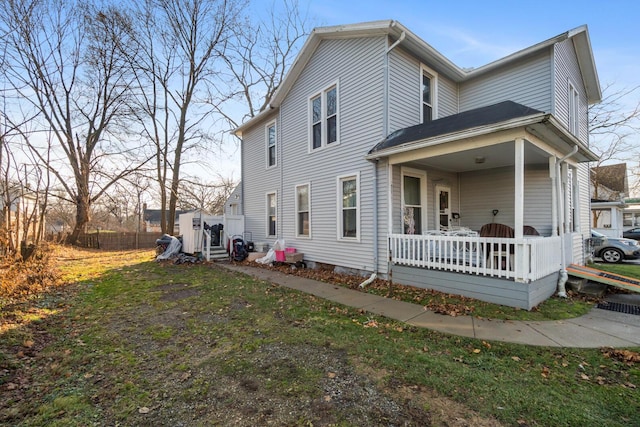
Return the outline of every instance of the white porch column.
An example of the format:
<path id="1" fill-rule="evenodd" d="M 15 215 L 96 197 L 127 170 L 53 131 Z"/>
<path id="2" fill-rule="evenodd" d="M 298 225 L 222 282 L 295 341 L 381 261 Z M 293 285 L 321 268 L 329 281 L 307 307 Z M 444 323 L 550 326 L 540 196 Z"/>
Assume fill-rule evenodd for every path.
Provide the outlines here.
<path id="1" fill-rule="evenodd" d="M 563 221 L 564 233 L 571 233 L 572 231 L 570 228 L 570 217 L 571 213 L 570 208 L 571 204 L 570 199 L 571 194 L 569 193 L 574 189 L 569 188 L 568 181 L 568 174 L 569 166 L 565 161 L 561 166 L 562 190 L 564 194 L 563 201 L 563 209 L 564 217 Z"/>
<path id="2" fill-rule="evenodd" d="M 581 215 L 581 205 L 580 190 L 581 182 L 579 182 L 578 168 L 574 167 L 572 168 L 573 182 L 573 226 L 573 231 L 582 232 Z"/>
<path id="3" fill-rule="evenodd" d="M 551 180 L 552 192 L 552 236 L 558 236 L 558 202 L 556 179 L 556 162 L 557 160 L 555 156 L 551 156 L 549 159 L 549 172 Z"/>
<path id="4" fill-rule="evenodd" d="M 515 167 L 514 218 L 514 236 L 516 241 L 514 257 L 515 267 L 514 271 L 515 275 L 515 280 L 519 282 L 525 282 L 527 279 L 527 274 L 529 270 L 528 262 L 530 258 L 528 251 L 528 245 L 524 244 L 523 237 L 524 213 L 524 139 L 518 137 L 515 141 L 515 157 L 514 161 Z"/>
<path id="5" fill-rule="evenodd" d="M 514 215 L 514 235 L 517 240 L 523 237 L 524 215 L 524 139 L 518 137 L 515 141 L 515 174 Z"/>

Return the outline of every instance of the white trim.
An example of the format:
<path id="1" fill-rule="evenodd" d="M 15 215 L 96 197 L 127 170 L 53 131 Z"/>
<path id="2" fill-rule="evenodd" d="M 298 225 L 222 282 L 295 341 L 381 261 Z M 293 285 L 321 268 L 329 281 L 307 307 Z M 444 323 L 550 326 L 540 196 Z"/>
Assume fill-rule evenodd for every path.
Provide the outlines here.
<path id="1" fill-rule="evenodd" d="M 294 194 L 295 199 L 294 203 L 295 207 L 295 234 L 296 238 L 305 239 L 311 239 L 312 235 L 311 229 L 312 231 L 311 220 L 312 216 L 311 193 L 311 185 L 309 181 L 305 183 L 295 185 Z M 298 233 L 299 227 L 298 192 L 298 188 L 307 186 L 307 193 L 308 201 L 307 199 L 308 207 L 308 214 L 309 228 L 308 235 L 300 234 Z"/>
<path id="2" fill-rule="evenodd" d="M 431 121 L 438 119 L 438 74 L 433 70 L 424 64 L 420 63 L 420 68 L 419 92 L 420 108 L 420 115 L 419 122 L 423 124 L 424 110 L 424 106 L 422 90 L 422 80 L 424 75 L 426 75 L 430 78 L 431 82 Z"/>
<path id="3" fill-rule="evenodd" d="M 427 175 L 426 171 L 402 166 L 400 176 L 401 206 L 400 205 L 401 225 L 401 230 L 404 234 L 404 221 L 403 219 L 405 203 L 404 196 L 405 198 L 404 187 L 404 176 L 408 176 L 418 178 L 420 179 L 420 197 L 421 219 L 421 234 L 424 234 L 425 230 L 428 229 L 427 224 L 428 195 L 427 184 Z"/>
<path id="4" fill-rule="evenodd" d="M 266 219 L 265 236 L 268 237 L 277 237 L 279 229 L 278 220 L 278 204 L 277 191 L 270 191 L 265 193 L 265 221 Z M 270 209 L 269 200 L 269 196 L 274 194 L 275 202 L 275 228 L 276 234 L 270 234 L 269 220 L 270 218 L 269 207 Z"/>
<path id="5" fill-rule="evenodd" d="M 568 111 L 568 116 L 567 127 L 570 133 L 574 136 L 579 139 L 580 126 L 579 122 L 580 114 L 580 97 L 579 93 L 569 78 L 568 83 L 568 103 L 567 107 Z"/>
<path id="6" fill-rule="evenodd" d="M 360 172 L 342 175 L 338 176 L 336 181 L 337 189 L 337 201 L 336 199 L 337 215 L 336 221 L 337 227 L 337 234 L 336 236 L 338 241 L 360 242 L 361 236 L 361 218 L 360 205 L 361 207 L 360 198 L 361 191 L 360 182 Z M 343 237 L 343 218 L 342 213 L 343 209 L 342 202 L 342 182 L 351 179 L 356 179 L 356 237 Z"/>
<path id="7" fill-rule="evenodd" d="M 276 167 L 278 164 L 278 129 L 276 119 L 265 124 L 265 138 L 266 156 L 265 161 L 266 169 L 270 169 Z M 269 135 L 269 128 L 273 126 L 274 128 L 274 139 L 275 137 L 274 146 L 274 164 L 269 166 L 269 142 L 270 144 Z"/>
<path id="8" fill-rule="evenodd" d="M 340 144 L 340 97 L 339 80 L 337 80 L 308 97 L 308 116 L 307 121 L 308 143 L 308 152 L 313 153 L 325 149 L 330 146 L 335 146 Z M 328 118 L 326 109 L 327 105 L 327 93 L 335 88 L 336 94 L 336 110 L 335 114 L 336 120 L 336 141 L 329 143 L 327 141 L 328 132 L 327 131 L 327 122 Z M 320 121 L 321 135 L 320 146 L 316 148 L 313 147 L 313 110 L 312 101 L 320 96 L 321 104 L 321 114 Z"/>

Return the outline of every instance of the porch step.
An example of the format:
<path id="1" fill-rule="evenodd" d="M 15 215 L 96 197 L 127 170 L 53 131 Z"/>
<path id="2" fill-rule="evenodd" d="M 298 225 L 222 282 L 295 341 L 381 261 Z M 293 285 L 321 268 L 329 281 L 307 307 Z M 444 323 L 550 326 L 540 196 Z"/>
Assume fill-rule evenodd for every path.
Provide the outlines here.
<path id="1" fill-rule="evenodd" d="M 227 251 L 222 247 L 217 246 L 219 247 L 213 247 L 211 248 L 209 260 L 214 260 L 212 261 L 221 260 L 225 260 L 229 258 L 229 255 Z"/>
<path id="2" fill-rule="evenodd" d="M 572 264 L 566 269 L 569 275 L 589 280 L 590 281 L 612 286 L 640 293 L 640 280 L 607 272 L 593 268 Z"/>

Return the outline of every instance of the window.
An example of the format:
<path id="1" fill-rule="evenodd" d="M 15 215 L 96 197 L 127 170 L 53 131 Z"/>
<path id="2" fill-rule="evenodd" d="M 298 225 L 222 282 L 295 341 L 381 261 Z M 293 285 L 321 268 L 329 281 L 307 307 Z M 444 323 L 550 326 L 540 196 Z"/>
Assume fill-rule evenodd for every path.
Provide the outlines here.
<path id="1" fill-rule="evenodd" d="M 568 127 L 570 132 L 577 137 L 579 133 L 579 95 L 577 91 L 573 85 L 569 81 L 568 90 Z"/>
<path id="2" fill-rule="evenodd" d="M 427 123 L 437 118 L 435 101 L 436 99 L 437 74 L 422 64 L 421 69 L 421 117 L 422 123 Z"/>
<path id="3" fill-rule="evenodd" d="M 338 239 L 359 239 L 360 222 L 359 213 L 359 175 L 338 177 L 339 213 L 339 230 Z"/>
<path id="4" fill-rule="evenodd" d="M 276 193 L 268 193 L 267 196 L 266 206 L 267 208 L 267 236 L 274 237 L 276 236 L 277 210 L 277 204 Z"/>
<path id="5" fill-rule="evenodd" d="M 269 123 L 266 128 L 267 150 L 267 167 L 271 167 L 276 165 L 276 127 L 275 123 Z"/>
<path id="6" fill-rule="evenodd" d="M 425 200 L 426 188 L 426 172 L 417 170 L 410 170 L 407 168 L 402 168 L 402 200 L 403 234 L 422 234 L 424 229 L 424 215 L 426 210 L 423 204 Z"/>
<path id="7" fill-rule="evenodd" d="M 319 94 L 313 96 L 310 100 L 310 121 L 311 127 L 310 131 L 311 149 L 313 150 L 324 147 L 330 144 L 338 142 L 338 128 L 339 124 L 338 117 L 338 94 L 337 85 L 333 85 Z"/>
<path id="8" fill-rule="evenodd" d="M 310 188 L 309 184 L 305 184 L 296 186 L 296 237 L 310 237 Z"/>

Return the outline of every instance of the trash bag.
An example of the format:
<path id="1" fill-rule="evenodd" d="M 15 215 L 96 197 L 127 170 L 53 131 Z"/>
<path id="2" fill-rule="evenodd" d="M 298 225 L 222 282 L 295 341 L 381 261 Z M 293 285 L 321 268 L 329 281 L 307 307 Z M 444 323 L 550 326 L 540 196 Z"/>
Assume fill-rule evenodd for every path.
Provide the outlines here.
<path id="1" fill-rule="evenodd" d="M 276 261 L 276 255 L 275 251 L 284 251 L 286 246 L 284 239 L 278 239 L 272 246 L 264 257 L 256 259 L 255 261 L 262 264 L 270 264 Z"/>
<path id="2" fill-rule="evenodd" d="M 167 236 L 171 239 L 165 251 L 161 254 L 156 257 L 157 260 L 164 260 L 169 259 L 176 255 L 181 251 L 182 245 L 179 239 L 173 236 Z M 166 235 L 162 237 L 165 238 Z"/>

